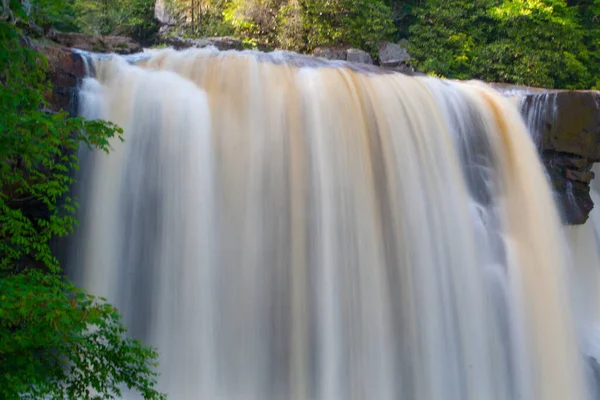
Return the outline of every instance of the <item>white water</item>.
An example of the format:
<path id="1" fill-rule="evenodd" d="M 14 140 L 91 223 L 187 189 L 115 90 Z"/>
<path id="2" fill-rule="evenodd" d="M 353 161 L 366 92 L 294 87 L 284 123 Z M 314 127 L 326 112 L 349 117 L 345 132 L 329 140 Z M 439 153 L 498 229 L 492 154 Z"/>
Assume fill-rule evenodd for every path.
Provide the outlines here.
<path id="1" fill-rule="evenodd" d="M 571 250 L 575 281 L 578 292 L 578 313 L 582 323 L 582 332 L 584 349 L 585 353 L 600 363 L 600 206 L 600 167 L 596 164 L 592 170 L 596 176 L 591 184 L 591 196 L 595 206 L 590 213 L 589 218 L 584 225 L 566 227 L 566 234 Z M 600 398 L 600 367 L 596 370 L 595 383 L 595 398 Z"/>
<path id="2" fill-rule="evenodd" d="M 568 255 L 554 203 L 534 146 L 517 108 L 483 84 L 450 82 L 392 74 L 377 74 L 321 63 L 305 67 L 293 57 L 199 50 L 180 52 L 164 50 L 133 66 L 118 58 L 95 61 L 96 79 L 87 79 L 81 93 L 82 115 L 110 119 L 125 129 L 125 143 L 114 141 L 111 155 L 89 154 L 84 164 L 81 227 L 74 262 L 78 283 L 119 306 L 132 333 L 159 347 L 161 355 L 161 388 L 173 399 L 265 399 L 570 400 L 590 399 L 580 333 L 586 331 L 576 319 L 569 289 Z"/>

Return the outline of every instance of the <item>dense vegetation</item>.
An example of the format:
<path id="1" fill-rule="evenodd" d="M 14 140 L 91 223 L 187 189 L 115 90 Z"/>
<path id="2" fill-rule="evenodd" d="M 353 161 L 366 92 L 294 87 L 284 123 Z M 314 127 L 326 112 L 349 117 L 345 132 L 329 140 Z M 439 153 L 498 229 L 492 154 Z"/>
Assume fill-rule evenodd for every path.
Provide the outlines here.
<path id="1" fill-rule="evenodd" d="M 450 78 L 473 79 L 560 88 L 600 88 L 600 0 L 161 0 L 172 19 L 171 33 L 187 37 L 232 36 L 240 38 L 250 45 L 262 44 L 267 47 L 309 52 L 320 46 L 350 46 L 367 50 L 377 59 L 379 44 L 385 40 L 394 42 L 408 38 L 414 65 L 421 71 Z M 150 44 L 158 34 L 158 23 L 153 17 L 155 0 L 66 0 L 59 15 L 54 16 L 61 29 L 92 33 L 128 35 Z M 36 0 L 43 5 L 62 0 Z M 37 14 L 49 14 L 46 9 Z"/>
<path id="2" fill-rule="evenodd" d="M 162 399 L 162 395 L 155 390 L 157 352 L 128 337 L 115 308 L 75 287 L 63 274 L 57 259 L 52 255 L 50 242 L 73 231 L 76 202 L 67 195 L 73 180 L 69 172 L 77 167 L 76 149 L 82 143 L 104 150 L 108 150 L 108 139 L 122 133 L 117 127 L 109 123 L 70 118 L 64 113 L 54 113 L 47 110 L 44 96 L 50 89 L 46 76 L 46 61 L 34 51 L 27 47 L 20 26 L 29 29 L 46 23 L 66 26 L 70 22 L 62 16 L 51 2 L 35 3 L 36 11 L 28 16 L 19 1 L 0 3 L 0 179 L 0 399 L 106 399 L 119 398 L 120 390 L 125 387 L 138 391 L 147 399 Z M 40 15 L 41 10 L 50 11 Z"/>
<path id="3" fill-rule="evenodd" d="M 527 1 L 509 0 L 429 0 L 416 10 L 417 22 L 410 28 L 413 54 L 424 71 L 438 73 L 445 76 L 462 79 L 474 78 L 499 82 L 511 82 L 545 87 L 584 88 L 593 86 L 600 70 L 593 41 L 600 41 L 600 36 L 593 37 L 583 28 L 581 12 L 589 12 L 582 6 L 569 6 L 564 0 L 531 0 Z"/>
<path id="4" fill-rule="evenodd" d="M 415 64 L 422 71 L 451 78 L 474 79 L 561 88 L 585 88 L 600 87 L 600 0 L 304 0 L 165 0 L 166 7 L 174 18 L 178 33 L 192 37 L 234 35 L 250 42 L 259 42 L 271 47 L 308 52 L 319 46 L 346 45 L 364 49 L 377 56 L 378 44 L 383 40 L 398 41 L 403 38 L 409 39 Z"/>

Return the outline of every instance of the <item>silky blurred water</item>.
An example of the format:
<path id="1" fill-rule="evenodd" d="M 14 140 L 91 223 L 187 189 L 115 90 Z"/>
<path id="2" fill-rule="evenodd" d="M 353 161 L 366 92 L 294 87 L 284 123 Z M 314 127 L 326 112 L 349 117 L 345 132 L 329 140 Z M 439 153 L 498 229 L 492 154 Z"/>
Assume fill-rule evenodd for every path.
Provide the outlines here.
<path id="1" fill-rule="evenodd" d="M 577 303 L 570 284 L 571 258 L 543 168 L 519 110 L 507 99 L 480 82 L 462 83 L 385 73 L 341 63 L 309 62 L 289 54 L 270 55 L 206 50 L 175 51 L 168 49 L 145 55 L 133 65 L 118 56 L 93 60 L 92 74 L 81 87 L 81 115 L 111 120 L 124 128 L 124 143 L 114 141 L 110 155 L 91 153 L 83 156 L 80 225 L 71 261 L 75 281 L 119 306 L 132 333 L 160 350 L 161 388 L 173 399 L 284 399 L 549 400 L 592 398 L 584 353 L 584 319 L 576 317 Z"/>

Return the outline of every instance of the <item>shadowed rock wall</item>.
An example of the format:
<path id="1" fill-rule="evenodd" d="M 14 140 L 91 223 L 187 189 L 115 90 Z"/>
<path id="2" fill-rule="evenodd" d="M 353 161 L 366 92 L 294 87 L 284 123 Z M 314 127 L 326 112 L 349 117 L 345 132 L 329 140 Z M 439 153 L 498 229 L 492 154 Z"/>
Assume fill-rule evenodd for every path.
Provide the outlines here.
<path id="1" fill-rule="evenodd" d="M 534 91 L 521 96 L 521 111 L 535 140 L 555 190 L 557 201 L 562 208 L 564 222 L 568 224 L 583 224 L 594 206 L 590 196 L 590 182 L 595 175 L 591 170 L 594 163 L 600 161 L 600 92 L 590 91 Z"/>

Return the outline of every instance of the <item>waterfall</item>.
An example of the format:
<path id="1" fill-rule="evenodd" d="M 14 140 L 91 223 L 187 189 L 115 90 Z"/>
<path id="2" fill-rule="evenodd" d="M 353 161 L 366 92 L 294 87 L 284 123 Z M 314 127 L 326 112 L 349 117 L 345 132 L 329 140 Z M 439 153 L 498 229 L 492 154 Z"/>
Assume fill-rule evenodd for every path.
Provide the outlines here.
<path id="1" fill-rule="evenodd" d="M 178 52 L 168 49 L 151 53 L 131 64 L 119 57 L 96 59 L 80 91 L 81 115 L 111 120 L 124 128 L 124 141 L 113 140 L 111 153 L 82 153 L 80 225 L 70 263 L 75 281 L 93 293 L 107 298 L 120 309 L 132 334 L 159 348 L 160 355 L 160 388 L 173 399 L 280 400 L 412 399 L 417 400 L 591 400 L 585 352 L 587 342 L 571 288 L 571 264 L 553 197 L 534 145 L 517 107 L 494 90 L 478 82 L 464 83 L 378 72 L 372 68 L 310 59 L 285 53 L 224 52 L 208 49 Z"/>
<path id="2" fill-rule="evenodd" d="M 590 359 L 592 381 L 596 398 L 600 398 L 600 208 L 600 166 L 596 164 L 592 169 L 596 176 L 591 184 L 591 197 L 595 205 L 589 216 L 588 220 L 584 225 L 570 226 L 566 227 L 566 234 L 571 252 L 575 283 L 578 290 L 578 313 L 581 321 L 584 352 Z"/>

